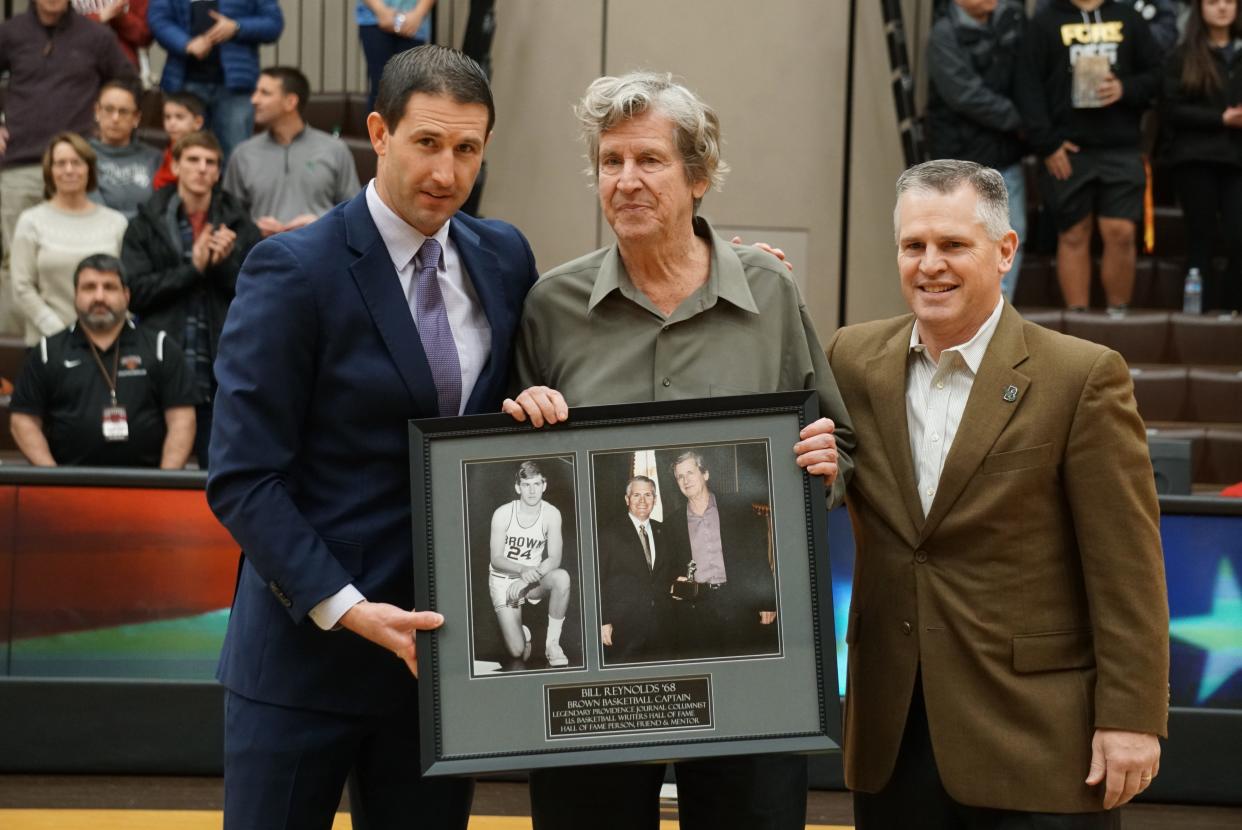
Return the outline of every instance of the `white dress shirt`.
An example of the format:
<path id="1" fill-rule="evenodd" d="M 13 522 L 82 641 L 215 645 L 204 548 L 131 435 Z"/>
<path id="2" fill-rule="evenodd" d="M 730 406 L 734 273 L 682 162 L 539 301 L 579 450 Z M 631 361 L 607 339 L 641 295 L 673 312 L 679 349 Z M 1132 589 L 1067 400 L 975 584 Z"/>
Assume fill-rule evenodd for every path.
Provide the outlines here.
<path id="1" fill-rule="evenodd" d="M 457 349 L 461 372 L 462 391 L 459 414 L 463 412 L 474 387 L 490 355 L 491 332 L 487 319 L 475 293 L 455 245 L 449 235 L 450 221 L 446 221 L 433 237 L 441 246 L 443 254 L 438 265 L 437 275 L 449 323 Z M 373 178 L 366 187 L 366 201 L 371 216 L 387 248 L 412 317 L 416 320 L 414 282 L 417 253 L 427 237 L 409 225 L 379 197 Z M 311 609 L 308 614 L 319 628 L 329 630 L 337 626 L 341 617 L 352 607 L 366 598 L 350 583 Z"/>
<path id="2" fill-rule="evenodd" d="M 491 343 L 491 330 L 455 245 L 449 235 L 450 219 L 432 237 L 440 244 L 443 253 L 436 271 L 450 327 L 457 347 L 461 373 L 461 400 L 458 414 L 464 412 L 467 401 L 490 355 Z M 416 270 L 415 257 L 427 237 L 409 225 L 380 198 L 373 179 L 366 188 L 367 206 L 387 248 L 412 317 L 416 319 L 414 286 Z"/>
<path id="3" fill-rule="evenodd" d="M 965 343 L 942 351 L 938 363 L 932 360 L 920 338 L 917 320 L 912 330 L 906 380 L 906 405 L 910 444 L 920 502 L 925 517 L 929 511 L 938 490 L 939 480 L 967 403 L 977 371 L 998 324 L 1004 302 L 1002 297 L 992 313 L 974 335 Z"/>
<path id="4" fill-rule="evenodd" d="M 634 526 L 636 534 L 645 529 L 646 535 L 649 545 L 651 559 L 650 566 L 653 570 L 656 559 L 656 547 L 649 520 L 644 522 L 639 520 L 631 513 L 626 512 L 628 517 Z"/>

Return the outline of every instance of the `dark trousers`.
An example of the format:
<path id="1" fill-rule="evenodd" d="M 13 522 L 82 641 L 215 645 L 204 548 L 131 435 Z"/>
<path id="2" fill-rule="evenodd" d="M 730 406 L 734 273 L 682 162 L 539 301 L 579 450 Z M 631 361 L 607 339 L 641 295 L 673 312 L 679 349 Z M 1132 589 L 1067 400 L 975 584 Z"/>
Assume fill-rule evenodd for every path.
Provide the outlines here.
<path id="1" fill-rule="evenodd" d="M 369 82 L 368 105 L 368 112 L 373 111 L 384 66 L 390 58 L 399 53 L 423 44 L 423 41 L 406 37 L 382 30 L 376 25 L 358 27 L 359 37 L 366 61 Z"/>
<path id="2" fill-rule="evenodd" d="M 1237 232 L 1242 225 L 1242 168 L 1223 164 L 1191 162 L 1177 165 L 1176 170 L 1188 249 L 1188 267 L 1198 267 L 1204 279 L 1203 309 L 1242 309 L 1242 233 Z M 1215 271 L 1212 262 L 1218 232 L 1225 239 L 1228 262 L 1223 278 Z"/>
<path id="3" fill-rule="evenodd" d="M 452 778 L 422 779 L 419 770 L 418 708 L 416 699 L 399 711 L 387 716 L 351 716 L 291 708 L 257 702 L 231 692 L 226 695 L 225 724 L 225 830 L 265 830 L 269 828 L 330 829 L 346 782 L 350 776 L 351 814 L 356 830 L 466 830 L 473 791 L 472 780 Z"/>
<path id="4" fill-rule="evenodd" d="M 702 584 L 696 600 L 680 602 L 676 610 L 681 613 L 678 620 L 682 656 L 704 658 L 753 654 L 772 653 L 777 650 L 777 624 L 761 625 L 751 598 L 726 582 L 716 590 Z"/>
<path id="5" fill-rule="evenodd" d="M 801 830 L 805 827 L 808 777 L 806 757 L 791 755 L 755 755 L 682 762 L 675 764 L 681 830 Z M 654 830 L 659 826 L 659 791 L 665 777 L 665 764 L 620 766 L 596 766 L 535 770 L 529 775 L 534 830 Z"/>
<path id="6" fill-rule="evenodd" d="M 876 794 L 854 792 L 855 830 L 994 830 L 1120 830 L 1120 815 L 1118 810 L 1078 814 L 1035 813 L 965 806 L 953 800 L 941 783 L 931 743 L 920 679 L 916 683 L 913 697 L 894 772 L 885 788 Z M 1037 787 L 1040 782 L 1032 781 L 1030 786 Z"/>

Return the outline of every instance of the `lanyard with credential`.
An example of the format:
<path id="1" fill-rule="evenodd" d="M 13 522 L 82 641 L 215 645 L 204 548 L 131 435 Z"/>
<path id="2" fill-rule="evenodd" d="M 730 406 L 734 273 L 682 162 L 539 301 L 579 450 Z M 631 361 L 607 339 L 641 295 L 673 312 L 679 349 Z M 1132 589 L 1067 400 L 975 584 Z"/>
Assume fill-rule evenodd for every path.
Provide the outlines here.
<path id="1" fill-rule="evenodd" d="M 102 418 L 102 436 L 108 441 L 126 441 L 128 437 L 128 424 L 126 409 L 118 404 L 117 395 L 117 383 L 121 346 L 118 338 L 115 347 L 114 365 L 111 376 L 107 371 L 93 341 L 87 338 L 94 359 L 109 388 L 111 404 L 103 409 Z"/>

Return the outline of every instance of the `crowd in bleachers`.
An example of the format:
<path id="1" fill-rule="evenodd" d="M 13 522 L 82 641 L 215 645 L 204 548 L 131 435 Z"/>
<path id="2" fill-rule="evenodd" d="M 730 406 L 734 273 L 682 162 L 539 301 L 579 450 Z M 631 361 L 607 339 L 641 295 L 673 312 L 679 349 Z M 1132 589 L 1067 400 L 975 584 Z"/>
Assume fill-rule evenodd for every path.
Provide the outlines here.
<path id="1" fill-rule="evenodd" d="M 1117 348 L 1131 365 L 1138 403 L 1153 436 L 1190 439 L 1196 482 L 1222 485 L 1242 480 L 1242 219 L 1242 29 L 1235 0 L 1005 0 L 941 0 L 926 49 L 929 87 L 926 127 L 931 156 L 970 159 L 1000 169 L 1010 192 L 1011 222 L 1025 249 L 1002 287 L 1007 298 L 1038 323 Z"/>
<path id="2" fill-rule="evenodd" d="M 143 342 L 105 313 L 109 303 L 159 337 L 159 363 L 175 349 L 195 398 L 194 460 L 205 469 L 214 382 L 211 365 L 241 262 L 259 238 L 301 228 L 360 190 L 359 173 L 369 180 L 375 166 L 365 127 L 364 95 L 349 109 L 319 104 L 320 129 L 308 122 L 311 99 L 309 80 L 295 67 L 260 67 L 259 46 L 279 39 L 285 22 L 277 0 L 31 0 L 29 8 L 0 23 L 0 70 L 9 76 L 0 89 L 4 118 L 0 131 L 0 223 L 3 233 L 3 263 L 0 267 L 0 351 L 7 352 L 0 396 L 26 428 L 1 429 L 0 447 L 14 445 L 34 464 L 169 464 L 145 442 L 108 436 L 110 417 L 157 430 L 156 446 L 167 436 L 161 418 L 132 418 L 135 410 L 180 409 L 181 391 L 170 398 L 136 350 Z M 429 39 L 431 0 L 357 0 L 358 33 L 372 78 L 371 98 L 384 63 L 392 54 Z M 165 52 L 159 89 L 143 90 L 138 76 L 149 48 Z M 96 437 L 84 447 L 56 446 L 67 417 L 73 430 Z M 59 372 L 49 371 L 49 353 L 77 349 L 92 359 L 65 358 Z M 115 273 L 103 272 L 86 263 L 115 263 Z M 130 389 L 130 406 L 117 402 L 121 389 Z M 15 357 L 30 346 L 32 358 Z"/>

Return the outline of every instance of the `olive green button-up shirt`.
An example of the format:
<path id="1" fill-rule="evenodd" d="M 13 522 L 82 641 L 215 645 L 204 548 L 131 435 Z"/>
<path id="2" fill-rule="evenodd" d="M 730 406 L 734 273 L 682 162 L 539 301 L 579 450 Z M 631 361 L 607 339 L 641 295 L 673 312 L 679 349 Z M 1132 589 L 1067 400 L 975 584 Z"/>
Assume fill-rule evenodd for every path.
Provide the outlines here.
<path id="1" fill-rule="evenodd" d="M 710 278 L 667 317 L 631 282 L 616 245 L 593 252 L 544 274 L 527 296 L 515 351 L 515 378 L 519 389 L 542 384 L 560 390 L 570 407 L 814 389 L 818 392 L 820 412 L 835 422 L 840 471 L 832 490 L 831 504 L 839 503 L 852 468 L 853 430 L 824 352 L 795 284 L 783 264 L 770 254 L 752 247 L 733 245 L 714 234 L 704 219 L 697 218 L 694 231 L 711 242 Z"/>

